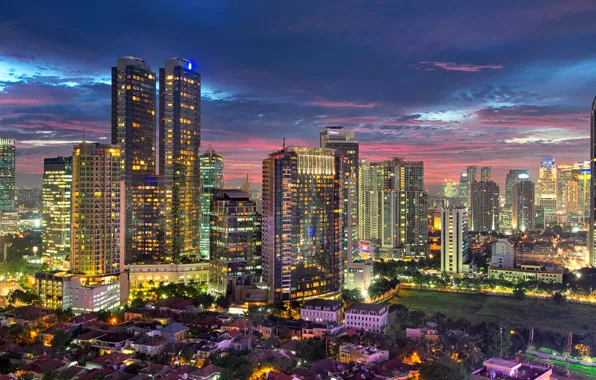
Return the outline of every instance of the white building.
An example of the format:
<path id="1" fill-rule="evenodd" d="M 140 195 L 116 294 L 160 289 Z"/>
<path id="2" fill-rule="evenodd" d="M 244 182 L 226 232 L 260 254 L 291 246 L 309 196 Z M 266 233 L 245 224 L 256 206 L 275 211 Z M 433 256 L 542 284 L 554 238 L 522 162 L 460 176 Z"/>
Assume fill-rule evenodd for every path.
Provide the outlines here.
<path id="1" fill-rule="evenodd" d="M 441 210 L 441 271 L 449 273 L 459 274 L 463 272 L 463 264 L 467 256 L 468 246 L 468 219 L 467 210 L 462 207 L 455 208 L 451 207 Z"/>
<path id="2" fill-rule="evenodd" d="M 74 314 L 79 314 L 88 312 L 113 309 L 120 306 L 120 279 L 121 275 L 112 275 L 108 276 L 98 276 L 94 277 L 88 276 L 80 276 L 72 277 L 70 282 L 71 288 L 71 306 Z"/>
<path id="3" fill-rule="evenodd" d="M 342 311 L 342 301 L 331 300 L 313 299 L 315 300 L 308 301 L 304 303 L 300 310 L 301 318 L 306 321 L 321 322 L 340 322 Z"/>
<path id="4" fill-rule="evenodd" d="M 348 363 L 354 362 L 367 365 L 368 364 L 381 363 L 389 360 L 389 351 L 380 349 L 373 346 L 365 346 L 353 344 L 344 344 L 340 346 L 339 354 L 341 362 Z"/>
<path id="5" fill-rule="evenodd" d="M 19 217 L 18 212 L 14 211 L 0 211 L 0 235 L 5 235 L 14 234 L 18 232 L 18 227 Z"/>
<path id="6" fill-rule="evenodd" d="M 512 243 L 507 239 L 503 238 L 499 238 L 498 241 L 492 244 L 491 261 L 491 267 L 500 268 L 513 268 L 515 265 L 515 256 L 514 247 Z"/>
<path id="7" fill-rule="evenodd" d="M 379 333 L 383 332 L 384 328 L 388 323 L 388 311 L 387 307 L 381 304 L 373 304 L 359 303 L 351 306 L 345 313 L 344 326 L 347 328 L 363 329 L 375 333 Z"/>

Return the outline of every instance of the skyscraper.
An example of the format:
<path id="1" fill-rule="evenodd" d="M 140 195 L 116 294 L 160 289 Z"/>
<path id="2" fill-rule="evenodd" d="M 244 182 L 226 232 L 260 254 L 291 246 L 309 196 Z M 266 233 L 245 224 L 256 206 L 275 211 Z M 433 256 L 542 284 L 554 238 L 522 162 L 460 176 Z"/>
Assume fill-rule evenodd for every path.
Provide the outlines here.
<path id="1" fill-rule="evenodd" d="M 121 57 L 112 69 L 112 144 L 119 147 L 120 154 L 121 178 L 124 182 L 126 190 L 122 204 L 123 219 L 122 232 L 125 237 L 125 245 L 126 263 L 133 263 L 156 255 L 152 250 L 154 243 L 145 243 L 144 238 L 154 239 L 157 235 L 158 214 L 152 215 L 147 212 L 153 209 L 152 204 L 144 204 L 145 200 L 154 198 L 147 196 L 147 187 L 151 185 L 152 179 L 156 174 L 155 140 L 156 132 L 156 77 L 147 62 L 141 59 L 132 57 Z"/>
<path id="2" fill-rule="evenodd" d="M 16 149 L 15 140 L 7 138 L 0 138 L 0 211 L 15 211 L 16 206 L 15 189 L 15 175 Z"/>
<path id="3" fill-rule="evenodd" d="M 341 155 L 336 154 L 335 150 L 323 148 L 285 147 L 284 149 L 273 153 L 263 160 L 263 279 L 269 287 L 269 296 L 271 301 L 286 301 L 313 296 L 339 292 L 342 288 L 342 233 L 343 179 Z"/>
<path id="4" fill-rule="evenodd" d="M 201 199 L 201 218 L 200 241 L 200 253 L 201 259 L 210 260 L 210 251 L 211 247 L 210 238 L 210 230 L 211 212 L 212 204 L 216 197 L 219 196 L 224 187 L 224 176 L 223 171 L 224 165 L 222 156 L 211 147 L 205 153 L 200 156 L 201 176 L 201 186 L 202 190 Z"/>
<path id="5" fill-rule="evenodd" d="M 526 174 L 519 174 L 517 183 L 513 186 L 512 215 L 512 229 L 524 232 L 532 231 L 535 227 L 535 219 L 536 215 L 535 206 L 535 184 L 529 180 L 529 176 Z"/>
<path id="6" fill-rule="evenodd" d="M 471 230 L 476 232 L 499 231 L 499 187 L 494 181 L 481 181 L 472 183 L 472 217 Z"/>
<path id="7" fill-rule="evenodd" d="M 72 157 L 44 158 L 44 170 L 42 182 L 42 239 L 43 253 L 53 258 L 64 259 L 70 252 L 70 227 L 72 167 Z"/>
<path id="8" fill-rule="evenodd" d="M 544 158 L 541 162 L 538 181 L 536 187 L 536 204 L 544 207 L 545 215 L 545 224 L 548 224 L 556 222 L 557 200 L 557 166 L 554 158 Z"/>
<path id="9" fill-rule="evenodd" d="M 183 258 L 194 260 L 200 257 L 200 238 L 201 200 L 199 151 L 200 145 L 200 111 L 201 81 L 200 74 L 193 70 L 193 65 L 190 61 L 180 58 L 172 58 L 165 61 L 165 67 L 160 69 L 160 153 L 160 174 L 164 193 L 163 216 L 164 235 L 163 240 L 164 255 L 177 263 Z"/>
<path id="10" fill-rule="evenodd" d="M 467 190 L 467 206 L 470 211 L 472 206 L 471 197 L 472 185 L 476 180 L 476 175 L 477 167 L 475 166 L 468 166 L 467 169 L 467 183 L 468 181 Z"/>
<path id="11" fill-rule="evenodd" d="M 358 203 L 359 147 L 359 143 L 355 138 L 355 132 L 340 126 L 330 126 L 320 131 L 320 147 L 335 149 L 342 159 L 343 171 L 345 176 L 344 181 L 344 187 L 343 226 L 344 232 L 343 245 L 343 261 L 349 266 L 358 254 L 358 246 L 356 242 L 359 240 Z"/>
<path id="12" fill-rule="evenodd" d="M 514 169 L 509 171 L 506 177 L 505 202 L 506 205 L 511 205 L 513 201 L 513 186 L 519 181 L 520 175 L 524 175 L 520 178 L 530 178 L 525 176 L 529 175 L 528 174 L 527 170 L 523 169 Z"/>
<path id="13" fill-rule="evenodd" d="M 237 285 L 251 285 L 261 280 L 262 273 L 261 260 L 261 216 L 257 213 L 255 201 L 250 200 L 250 196 L 247 192 L 236 190 L 225 190 L 213 201 L 211 215 L 211 267 L 210 286 L 212 290 L 224 296 L 228 297 L 233 294 Z"/>
<path id="14" fill-rule="evenodd" d="M 443 188 L 443 196 L 446 198 L 450 198 L 450 199 L 459 197 L 459 188 L 458 184 L 454 181 L 449 179 L 445 179 L 444 181 Z"/>
<path id="15" fill-rule="evenodd" d="M 121 184 L 120 150 L 117 145 L 106 145 L 91 143 L 83 143 L 74 146 L 72 161 L 71 214 L 71 235 L 70 254 L 71 266 L 73 273 L 91 276 L 100 276 L 120 273 L 121 267 L 121 233 L 120 196 L 122 191 Z"/>
<path id="16" fill-rule="evenodd" d="M 491 181 L 491 167 L 489 166 L 485 166 L 487 167 L 481 167 L 481 181 L 488 182 L 486 181 Z"/>
<path id="17" fill-rule="evenodd" d="M 463 263 L 467 256 L 468 246 L 468 215 L 465 207 L 451 207 L 442 209 L 441 214 L 441 271 L 447 273 L 458 274 L 463 272 Z"/>
<path id="18" fill-rule="evenodd" d="M 467 206 L 469 183 L 468 178 L 468 174 L 466 173 L 461 173 L 460 175 L 459 196 L 465 200 Z"/>

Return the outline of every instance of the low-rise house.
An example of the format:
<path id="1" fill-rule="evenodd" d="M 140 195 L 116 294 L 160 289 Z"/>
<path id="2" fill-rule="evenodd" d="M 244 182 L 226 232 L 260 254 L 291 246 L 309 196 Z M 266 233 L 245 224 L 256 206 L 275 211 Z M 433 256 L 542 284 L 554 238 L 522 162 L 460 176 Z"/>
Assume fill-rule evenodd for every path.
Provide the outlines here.
<path id="1" fill-rule="evenodd" d="M 42 343 L 46 346 L 51 346 L 52 341 L 57 331 L 64 331 L 69 327 L 65 324 L 59 323 L 61 324 L 56 324 L 40 332 L 40 337 L 42 341 Z"/>
<path id="2" fill-rule="evenodd" d="M 97 317 L 95 315 L 88 313 L 84 313 L 71 318 L 67 323 L 67 324 L 70 328 L 74 328 L 78 327 L 83 326 L 88 323 L 93 321 L 97 321 Z"/>
<path id="3" fill-rule="evenodd" d="M 124 320 L 127 321 L 131 321 L 148 319 L 152 312 L 156 310 L 152 309 L 151 309 L 136 307 L 131 307 L 133 308 L 129 308 L 124 311 Z"/>
<path id="4" fill-rule="evenodd" d="M 5 314 L 10 318 L 12 324 L 33 326 L 41 324 L 48 324 L 56 321 L 56 314 L 53 310 L 35 306 L 23 306 L 12 309 Z"/>
<path id="5" fill-rule="evenodd" d="M 342 314 L 343 305 L 342 301 L 336 300 L 331 300 L 313 299 L 315 300 L 308 301 L 304 303 L 300 310 L 301 319 L 314 322 L 341 322 Z"/>
<path id="6" fill-rule="evenodd" d="M 269 320 L 265 319 L 262 323 L 257 326 L 257 330 L 261 333 L 263 339 L 267 339 L 271 337 L 272 336 L 275 329 L 275 323 Z"/>
<path id="7" fill-rule="evenodd" d="M 106 353 L 117 352 L 124 348 L 127 344 L 135 335 L 125 332 L 110 332 L 95 339 L 95 341 L 91 346 L 100 349 L 100 353 Z"/>
<path id="8" fill-rule="evenodd" d="M 276 335 L 281 329 L 285 328 L 289 330 L 290 335 L 290 339 L 298 339 L 298 340 L 302 339 L 302 329 L 305 324 L 305 320 L 282 320 L 278 321 L 277 320 Z"/>
<path id="9" fill-rule="evenodd" d="M 406 335 L 407 339 L 411 339 L 418 340 L 424 339 L 439 340 L 439 333 L 436 329 L 430 328 L 406 328 Z"/>
<path id="10" fill-rule="evenodd" d="M 237 331 L 242 333 L 246 333 L 249 327 L 249 322 L 244 318 L 237 318 L 231 322 L 222 326 L 222 330 L 228 332 L 233 331 Z"/>
<path id="11" fill-rule="evenodd" d="M 219 376 L 223 370 L 223 368 L 210 364 L 196 371 L 189 374 L 189 378 L 192 380 L 218 380 Z"/>
<path id="12" fill-rule="evenodd" d="M 160 329 L 161 335 L 165 338 L 178 341 L 182 341 L 185 340 L 188 332 L 188 327 L 177 322 L 174 322 Z"/>
<path id="13" fill-rule="evenodd" d="M 163 300 L 159 301 L 156 306 L 156 308 L 167 309 L 171 310 L 177 313 L 188 312 L 199 312 L 194 306 L 194 301 L 191 299 L 187 299 L 180 297 L 173 297 Z"/>
<path id="14" fill-rule="evenodd" d="M 354 362 L 366 365 L 377 363 L 381 363 L 389 360 L 389 351 L 380 349 L 373 346 L 365 346 L 353 344 L 342 344 L 339 349 L 340 361 L 346 363 Z"/>
<path id="15" fill-rule="evenodd" d="M 67 367 L 59 371 L 60 376 L 65 379 L 71 379 L 82 376 L 83 375 L 89 371 L 84 367 L 83 367 L 76 365 L 72 365 L 74 366 Z"/>
<path id="16" fill-rule="evenodd" d="M 336 323 L 318 323 L 308 322 L 303 326 L 301 336 L 303 340 L 315 338 L 323 339 L 329 335 L 335 335 L 339 333 L 343 330 L 343 326 Z"/>
<path id="17" fill-rule="evenodd" d="M 323 376 L 338 377 L 342 377 L 348 375 L 353 367 L 353 365 L 345 363 L 331 359 L 324 359 L 320 361 L 311 364 L 311 371 L 319 374 Z"/>
<path id="18" fill-rule="evenodd" d="M 396 358 L 377 365 L 372 367 L 368 369 L 370 374 L 374 374 L 376 380 L 408 380 L 414 378 L 418 372 L 417 368 L 411 365 L 405 363 L 399 359 Z"/>
<path id="19" fill-rule="evenodd" d="M 140 334 L 129 341 L 129 346 L 134 352 L 151 356 L 156 356 L 160 355 L 163 351 L 168 342 L 168 340 L 161 336 L 157 335 L 152 336 L 144 334 Z"/>
<path id="20" fill-rule="evenodd" d="M 347 329 L 352 328 L 363 329 L 375 333 L 382 333 L 388 322 L 388 310 L 386 306 L 381 304 L 375 304 L 359 303 L 357 304 L 353 304 L 345 313 L 345 317 L 344 324 Z"/>
<path id="21" fill-rule="evenodd" d="M 281 345 L 278 349 L 279 350 L 285 352 L 293 354 L 291 355 L 296 355 L 304 343 L 298 340 L 289 340 Z"/>
<path id="22" fill-rule="evenodd" d="M 271 371 L 266 374 L 266 380 L 292 380 L 295 379 L 291 376 L 281 373 L 275 371 Z"/>
<path id="23" fill-rule="evenodd" d="M 74 337 L 73 342 L 74 344 L 83 348 L 89 348 L 96 343 L 97 339 L 107 334 L 106 332 L 95 330 L 91 330 Z"/>
<path id="24" fill-rule="evenodd" d="M 168 373 L 164 379 L 165 380 L 187 380 L 190 376 L 193 373 L 199 370 L 200 369 L 195 366 L 185 365 L 178 367 L 173 370 L 169 373 Z"/>
<path id="25" fill-rule="evenodd" d="M 113 352 L 106 355 L 99 356 L 87 362 L 86 368 L 91 369 L 102 369 L 106 368 L 115 370 L 119 371 L 124 369 L 128 365 L 133 362 L 132 355 L 119 352 Z"/>
<path id="26" fill-rule="evenodd" d="M 172 370 L 169 366 L 166 365 L 153 363 L 146 366 L 139 371 L 139 375 L 143 375 L 153 379 L 158 378 L 160 378 L 164 376 Z"/>
<path id="27" fill-rule="evenodd" d="M 473 372 L 470 376 L 470 380 L 502 379 L 515 380 L 513 379 L 534 380 L 547 380 L 551 378 L 552 372 L 552 368 L 521 363 L 500 358 L 492 358 L 487 360 L 483 363 L 483 367 Z"/>
<path id="28" fill-rule="evenodd" d="M 60 361 L 52 359 L 38 359 L 22 366 L 15 372 L 15 375 L 19 377 L 28 374 L 32 375 L 35 379 L 41 378 L 43 375 L 56 370 L 66 365 Z"/>

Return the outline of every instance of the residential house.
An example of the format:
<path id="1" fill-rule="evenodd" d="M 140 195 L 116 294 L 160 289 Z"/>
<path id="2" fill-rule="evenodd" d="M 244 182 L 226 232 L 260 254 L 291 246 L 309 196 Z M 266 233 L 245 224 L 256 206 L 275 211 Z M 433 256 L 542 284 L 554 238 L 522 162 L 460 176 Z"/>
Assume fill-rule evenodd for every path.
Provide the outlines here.
<path id="1" fill-rule="evenodd" d="M 344 344 L 340 346 L 339 353 L 341 362 L 348 363 L 354 362 L 366 365 L 377 363 L 381 363 L 389 360 L 389 351 L 380 349 L 373 346 L 365 346 L 353 344 Z"/>
<path id="2" fill-rule="evenodd" d="M 176 322 L 174 322 L 160 329 L 161 335 L 165 338 L 178 341 L 182 341 L 185 340 L 188 332 L 188 327 Z"/>
<path id="3" fill-rule="evenodd" d="M 86 368 L 91 369 L 102 369 L 106 368 L 116 370 L 122 370 L 128 365 L 133 362 L 132 355 L 119 352 L 113 352 L 106 355 L 99 356 L 87 362 Z"/>
<path id="4" fill-rule="evenodd" d="M 140 334 L 129 340 L 129 346 L 134 352 L 154 357 L 160 355 L 163 351 L 169 340 L 161 336 L 155 335 Z"/>

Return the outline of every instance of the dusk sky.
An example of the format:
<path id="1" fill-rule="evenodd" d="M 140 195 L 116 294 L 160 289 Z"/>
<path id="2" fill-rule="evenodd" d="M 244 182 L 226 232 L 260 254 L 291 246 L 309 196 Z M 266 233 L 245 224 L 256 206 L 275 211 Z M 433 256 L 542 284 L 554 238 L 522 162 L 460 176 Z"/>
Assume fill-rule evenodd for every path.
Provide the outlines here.
<path id="1" fill-rule="evenodd" d="M 596 89 L 596 1 L 353 1 L 142 1 L 72 1 L 4 2 L 0 14 L 0 135 L 17 139 L 17 185 L 40 186 L 44 157 L 72 154 L 72 144 L 84 140 L 108 143 L 110 139 L 110 70 L 120 56 L 135 56 L 147 60 L 155 73 L 170 56 L 191 59 L 202 75 L 202 151 L 211 145 L 224 156 L 226 180 L 235 185 L 248 172 L 253 182 L 260 182 L 262 157 L 281 147 L 284 134 L 289 145 L 318 145 L 319 129 L 328 125 L 342 125 L 356 130 L 362 159 L 379 160 L 395 156 L 424 161 L 427 187 L 435 194 L 444 178 L 458 179 L 467 165 L 493 166 L 493 178 L 502 184 L 509 168 L 529 169 L 534 180 L 542 157 L 553 156 L 559 164 L 589 159 L 589 111 Z"/>

